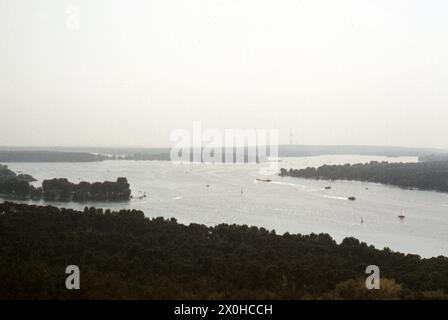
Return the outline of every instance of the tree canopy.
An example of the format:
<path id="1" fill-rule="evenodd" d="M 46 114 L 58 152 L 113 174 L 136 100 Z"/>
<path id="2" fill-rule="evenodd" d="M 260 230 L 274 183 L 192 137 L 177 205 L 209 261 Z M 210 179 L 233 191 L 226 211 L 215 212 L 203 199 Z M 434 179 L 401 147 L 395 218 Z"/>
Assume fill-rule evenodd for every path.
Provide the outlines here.
<path id="1" fill-rule="evenodd" d="M 411 189 L 431 190 L 443 192 L 448 192 L 448 161 L 421 162 L 419 163 L 394 163 L 373 161 L 368 163 L 337 165 L 324 165 L 317 168 L 309 167 L 305 169 L 288 169 L 282 168 L 280 172 L 280 176 L 287 176 L 311 179 L 340 180 L 349 180 L 371 182 L 386 184 Z"/>
<path id="2" fill-rule="evenodd" d="M 379 250 L 353 238 L 347 238 L 339 245 L 327 234 L 294 235 L 290 234 L 278 235 L 273 231 L 262 228 L 223 224 L 212 227 L 197 224 L 181 225 L 175 219 L 145 218 L 143 212 L 135 210 L 111 211 L 86 207 L 84 212 L 47 206 L 43 207 L 3 202 L 0 206 L 0 299 L 73 299 L 292 299 L 404 299 L 447 298 L 448 286 L 448 259 L 444 257 L 423 259 L 415 255 L 396 253 L 388 249 Z M 387 290 L 370 291 L 365 288 L 365 270 L 368 265 L 378 265 L 381 270 L 382 283 Z M 68 291 L 65 287 L 65 267 L 73 264 L 79 266 L 81 273 L 81 291 Z"/>

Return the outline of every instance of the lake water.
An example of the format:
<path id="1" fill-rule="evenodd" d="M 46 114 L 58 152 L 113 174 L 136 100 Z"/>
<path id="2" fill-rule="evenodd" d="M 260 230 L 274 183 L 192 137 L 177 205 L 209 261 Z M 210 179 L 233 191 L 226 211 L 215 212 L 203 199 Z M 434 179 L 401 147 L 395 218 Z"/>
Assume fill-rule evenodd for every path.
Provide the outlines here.
<path id="1" fill-rule="evenodd" d="M 270 183 L 256 181 L 261 165 L 223 165 L 187 164 L 179 165 L 161 161 L 107 161 L 95 163 L 12 163 L 8 165 L 12 170 L 30 174 L 40 181 L 35 184 L 40 185 L 43 179 L 65 177 L 73 182 L 114 180 L 122 176 L 129 179 L 134 197 L 146 191 L 148 197 L 144 199 L 135 198 L 125 203 L 50 203 L 58 206 L 79 209 L 89 206 L 117 209 L 132 208 L 143 210 L 148 217 L 175 217 L 179 222 L 187 224 L 191 222 L 212 225 L 223 223 L 245 224 L 274 229 L 279 233 L 328 233 L 339 242 L 344 238 L 351 236 L 380 248 L 387 246 L 395 251 L 418 254 L 424 257 L 443 255 L 448 256 L 448 194 L 424 191 L 404 190 L 399 188 L 370 183 L 339 181 L 334 182 L 309 180 L 272 175 Z M 367 162 L 371 160 L 395 162 L 416 162 L 416 157 L 392 158 L 348 155 L 344 156 L 327 156 L 291 158 L 284 158 L 278 167 L 297 168 L 327 164 L 337 164 Z M 403 222 L 398 219 L 402 209 L 407 218 Z M 357 201 L 347 201 L 350 196 L 356 197 Z M 326 190 L 325 186 L 332 186 L 331 190 Z M 33 202 L 40 205 L 44 202 Z"/>

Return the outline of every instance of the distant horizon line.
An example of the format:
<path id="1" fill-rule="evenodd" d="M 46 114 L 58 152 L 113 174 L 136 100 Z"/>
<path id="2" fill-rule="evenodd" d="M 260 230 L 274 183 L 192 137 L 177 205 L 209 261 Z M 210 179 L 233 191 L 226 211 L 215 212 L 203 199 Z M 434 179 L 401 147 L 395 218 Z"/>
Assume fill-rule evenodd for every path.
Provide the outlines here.
<path id="1" fill-rule="evenodd" d="M 34 149 L 32 148 L 41 149 L 49 148 L 51 149 L 74 148 L 79 149 L 86 148 L 91 149 L 91 148 L 114 149 L 171 149 L 171 146 L 143 146 L 121 145 L 34 145 L 36 146 L 28 145 L 0 145 L 0 149 L 6 150 L 7 149 Z M 367 144 L 292 144 L 284 143 L 277 146 L 282 147 L 351 147 L 358 148 L 356 147 L 373 148 L 386 148 L 409 149 L 439 150 L 448 152 L 448 148 L 440 147 L 434 147 L 428 146 L 424 147 L 416 146 L 391 145 Z M 246 145 L 245 147 L 255 146 L 254 145 Z M 222 146 L 228 148 L 233 146 Z M 256 147 L 261 145 L 255 145 Z"/>

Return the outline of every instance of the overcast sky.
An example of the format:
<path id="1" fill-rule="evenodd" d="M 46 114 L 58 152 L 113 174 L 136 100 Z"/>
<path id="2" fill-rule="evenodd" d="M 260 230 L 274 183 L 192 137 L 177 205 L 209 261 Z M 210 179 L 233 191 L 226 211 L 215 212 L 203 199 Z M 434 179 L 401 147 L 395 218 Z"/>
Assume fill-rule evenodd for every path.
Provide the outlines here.
<path id="1" fill-rule="evenodd" d="M 191 129 L 193 121 L 200 120 L 205 128 L 279 128 L 281 143 L 289 142 L 289 130 L 293 127 L 295 144 L 351 144 L 415 146 L 448 148 L 448 1 L 439 0 L 374 0 L 293 0 L 289 1 L 235 0 L 72 0 L 0 0 L 0 145 L 47 145 L 168 146 L 171 131 L 178 128 Z"/>

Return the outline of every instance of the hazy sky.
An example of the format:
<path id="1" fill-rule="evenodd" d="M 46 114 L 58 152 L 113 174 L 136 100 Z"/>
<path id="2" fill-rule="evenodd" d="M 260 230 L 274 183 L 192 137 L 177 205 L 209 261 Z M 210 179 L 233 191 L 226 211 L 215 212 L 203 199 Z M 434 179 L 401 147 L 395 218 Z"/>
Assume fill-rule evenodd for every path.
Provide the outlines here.
<path id="1" fill-rule="evenodd" d="M 448 147 L 448 1 L 376 0 L 293 0 L 289 1 L 235 0 L 72 0 L 0 0 L 0 145 L 81 145 L 168 146 L 171 131 L 177 128 L 191 128 L 193 120 L 200 120 L 206 128 L 280 128 L 281 143 L 289 142 L 289 128 L 294 128 L 294 142 L 302 144 L 358 144 Z"/>

